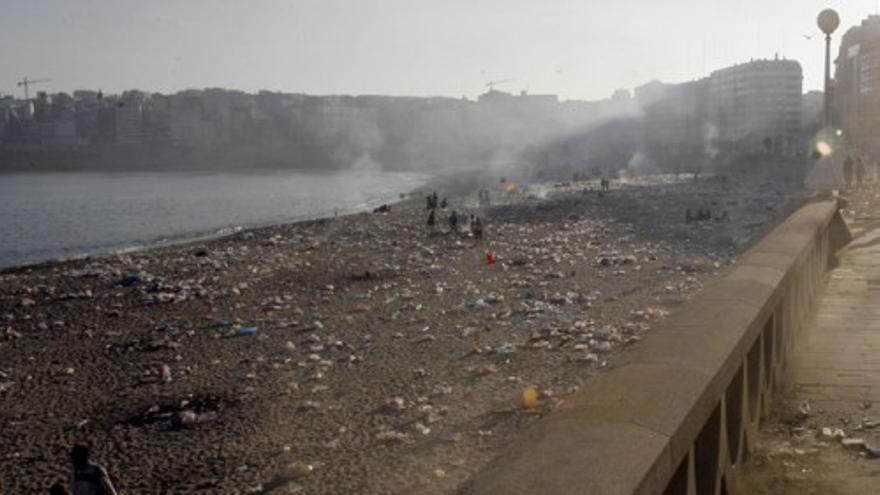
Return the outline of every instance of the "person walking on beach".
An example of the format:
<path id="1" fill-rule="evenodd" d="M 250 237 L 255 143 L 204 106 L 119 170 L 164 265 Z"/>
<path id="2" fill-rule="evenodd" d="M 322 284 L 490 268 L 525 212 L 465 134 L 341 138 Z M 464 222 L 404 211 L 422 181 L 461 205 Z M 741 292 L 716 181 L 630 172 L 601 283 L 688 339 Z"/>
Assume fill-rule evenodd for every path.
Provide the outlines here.
<path id="1" fill-rule="evenodd" d="M 99 465 L 95 464 L 90 461 L 90 452 L 89 448 L 83 445 L 74 445 L 70 454 L 72 469 L 70 481 L 71 495 L 118 495 L 105 469 Z"/>
<path id="2" fill-rule="evenodd" d="M 842 168 L 844 179 L 845 185 L 847 189 L 851 188 L 853 179 L 853 160 L 851 156 L 847 155 L 844 161 Z"/>

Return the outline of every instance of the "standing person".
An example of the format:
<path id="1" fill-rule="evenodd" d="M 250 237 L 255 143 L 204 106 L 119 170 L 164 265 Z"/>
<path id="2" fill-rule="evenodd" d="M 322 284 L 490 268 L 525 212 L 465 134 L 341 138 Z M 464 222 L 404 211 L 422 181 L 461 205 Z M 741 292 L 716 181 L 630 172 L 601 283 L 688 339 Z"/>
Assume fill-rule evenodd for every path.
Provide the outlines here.
<path id="1" fill-rule="evenodd" d="M 70 481 L 71 495 L 118 495 L 105 469 L 99 465 L 93 464 L 90 460 L 90 453 L 89 448 L 83 445 L 74 445 L 70 454 L 72 469 Z"/>
<path id="2" fill-rule="evenodd" d="M 435 210 L 431 208 L 426 224 L 428 228 L 429 231 L 433 233 L 435 228 L 436 223 Z"/>
<path id="3" fill-rule="evenodd" d="M 846 188 L 848 189 L 851 187 L 853 178 L 853 160 L 851 156 L 847 155 L 844 161 L 842 168 Z"/>
<path id="4" fill-rule="evenodd" d="M 456 233 L 458 230 L 458 220 L 457 211 L 453 210 L 448 220 L 449 225 L 450 229 L 451 232 Z"/>
<path id="5" fill-rule="evenodd" d="M 474 217 L 471 223 L 471 229 L 474 235 L 475 239 L 481 240 L 483 235 L 483 227 L 482 222 L 479 217 Z"/>
<path id="6" fill-rule="evenodd" d="M 865 178 L 865 174 L 866 170 L 864 160 L 862 156 L 858 156 L 856 160 L 855 169 L 856 180 L 857 186 L 861 187 Z"/>

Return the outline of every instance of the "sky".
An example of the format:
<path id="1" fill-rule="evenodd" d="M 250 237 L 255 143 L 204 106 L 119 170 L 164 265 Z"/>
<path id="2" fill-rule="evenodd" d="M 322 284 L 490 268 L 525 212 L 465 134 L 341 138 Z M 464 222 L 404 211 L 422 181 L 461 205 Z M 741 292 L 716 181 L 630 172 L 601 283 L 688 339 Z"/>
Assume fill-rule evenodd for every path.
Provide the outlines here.
<path id="1" fill-rule="evenodd" d="M 15 83 L 24 77 L 52 79 L 34 88 L 51 92 L 98 88 L 109 94 L 130 88 L 167 93 L 189 88 L 222 87 L 253 92 L 261 89 L 316 94 L 387 94 L 392 95 L 474 97 L 486 91 L 488 81 L 513 80 L 496 86 L 504 91 L 557 94 L 564 99 L 601 99 L 620 87 L 630 89 L 653 79 L 678 83 L 703 77 L 713 70 L 755 58 L 784 57 L 799 60 L 804 68 L 804 90 L 821 89 L 824 42 L 814 20 L 820 10 L 829 6 L 839 11 L 842 23 L 835 35 L 833 50 L 845 30 L 878 10 L 878 0 L 431 0 L 0 0 L 0 93 L 24 95 Z"/>

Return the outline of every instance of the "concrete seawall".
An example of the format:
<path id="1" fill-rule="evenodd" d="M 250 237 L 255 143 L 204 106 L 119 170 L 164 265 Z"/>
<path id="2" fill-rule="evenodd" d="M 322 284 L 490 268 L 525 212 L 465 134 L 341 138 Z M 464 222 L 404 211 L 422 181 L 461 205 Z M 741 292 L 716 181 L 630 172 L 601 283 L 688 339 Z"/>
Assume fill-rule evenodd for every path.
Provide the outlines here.
<path id="1" fill-rule="evenodd" d="M 577 397 L 542 422 L 465 485 L 462 494 L 564 494 L 617 495 L 650 494 L 714 495 L 735 492 L 738 465 L 745 460 L 756 439 L 758 425 L 769 404 L 801 322 L 823 286 L 826 273 L 836 251 L 852 239 L 832 200 L 805 205 L 742 256 L 740 262 L 723 278 L 709 286 L 622 359 L 615 368 L 591 381 Z"/>

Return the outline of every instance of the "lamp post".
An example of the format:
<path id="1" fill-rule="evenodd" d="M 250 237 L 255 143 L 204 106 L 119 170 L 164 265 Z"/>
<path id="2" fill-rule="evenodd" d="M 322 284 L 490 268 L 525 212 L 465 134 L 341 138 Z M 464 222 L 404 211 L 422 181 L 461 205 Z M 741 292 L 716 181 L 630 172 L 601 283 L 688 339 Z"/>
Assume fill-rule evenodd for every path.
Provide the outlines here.
<path id="1" fill-rule="evenodd" d="M 818 14 L 817 22 L 819 27 L 825 35 L 826 46 L 825 47 L 825 66 L 824 95 L 823 128 L 828 128 L 832 125 L 831 74 L 830 70 L 831 48 L 831 35 L 836 30 L 840 23 L 840 19 L 838 13 L 832 9 L 825 9 Z"/>

